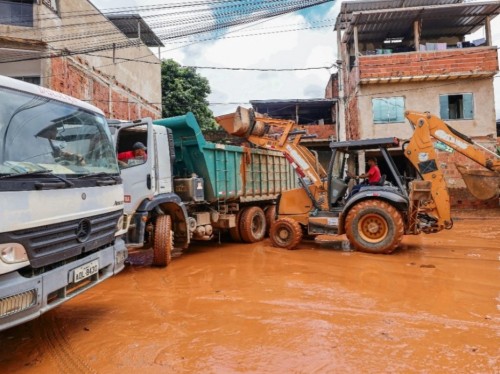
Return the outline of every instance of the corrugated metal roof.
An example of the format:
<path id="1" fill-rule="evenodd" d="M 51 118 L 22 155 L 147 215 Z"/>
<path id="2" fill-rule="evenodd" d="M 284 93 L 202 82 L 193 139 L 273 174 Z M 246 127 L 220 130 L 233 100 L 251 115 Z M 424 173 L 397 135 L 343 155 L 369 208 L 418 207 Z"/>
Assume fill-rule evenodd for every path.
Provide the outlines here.
<path id="1" fill-rule="evenodd" d="M 342 29 L 347 27 L 351 19 L 354 12 L 361 12 L 379 10 L 383 10 L 400 8 L 417 7 L 427 6 L 444 5 L 463 3 L 463 0 L 380 0 L 363 0 L 359 1 L 347 1 L 343 2 L 336 23 L 336 30 L 340 24 Z"/>
<path id="2" fill-rule="evenodd" d="M 162 42 L 146 23 L 142 17 L 138 14 L 106 14 L 106 17 L 122 32 L 129 38 L 139 38 L 139 28 L 140 30 L 140 37 L 143 43 L 150 47 L 159 46 L 164 47 Z"/>
<path id="3" fill-rule="evenodd" d="M 343 37 L 343 42 L 348 42 L 353 38 L 354 26 L 358 27 L 358 38 L 360 42 L 380 41 L 387 38 L 410 37 L 413 33 L 413 21 L 422 19 L 422 38 L 434 38 L 450 36 L 463 36 L 471 33 L 483 26 L 487 15 L 492 19 L 500 13 L 500 1 L 489 1 L 485 2 L 465 3 L 391 9 L 365 11 L 352 13 L 352 17 Z"/>

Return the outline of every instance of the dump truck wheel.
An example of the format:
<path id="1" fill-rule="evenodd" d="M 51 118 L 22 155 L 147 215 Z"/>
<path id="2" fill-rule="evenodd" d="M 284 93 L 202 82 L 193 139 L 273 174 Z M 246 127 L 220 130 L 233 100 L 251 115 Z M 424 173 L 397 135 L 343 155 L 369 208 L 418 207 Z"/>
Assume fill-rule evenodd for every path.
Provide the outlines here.
<path id="1" fill-rule="evenodd" d="M 397 247 L 402 239 L 404 232 L 404 224 L 401 214 L 389 203 L 379 200 L 365 200 L 355 205 L 349 212 L 346 219 L 346 224 L 345 228 L 347 237 L 357 250 L 364 252 L 379 254 L 389 254 Z"/>
<path id="2" fill-rule="evenodd" d="M 266 224 L 266 234 L 269 235 L 270 230 L 272 226 L 276 221 L 276 206 L 274 205 L 270 205 L 265 212 Z"/>
<path id="3" fill-rule="evenodd" d="M 241 214 L 240 221 L 239 225 L 241 238 L 244 242 L 251 243 L 257 242 L 263 239 L 265 235 L 266 231 L 266 219 L 263 210 L 259 207 L 251 207 L 245 208 Z"/>
<path id="4" fill-rule="evenodd" d="M 154 227 L 153 257 L 153 266 L 166 267 L 171 261 L 171 254 L 173 246 L 173 238 L 171 218 L 169 215 L 162 215 L 157 217 Z"/>
<path id="5" fill-rule="evenodd" d="M 231 238 L 234 242 L 241 242 L 242 240 L 241 238 L 239 224 L 240 226 L 240 219 L 242 211 L 241 209 L 237 214 L 236 219 L 236 226 L 232 228 L 229 229 L 229 233 Z"/>
<path id="6" fill-rule="evenodd" d="M 276 221 L 271 228 L 270 233 L 270 238 L 273 245 L 277 247 L 289 249 L 293 249 L 301 242 L 303 235 L 302 229 L 299 223 L 293 219 L 287 218 L 283 218 Z"/>

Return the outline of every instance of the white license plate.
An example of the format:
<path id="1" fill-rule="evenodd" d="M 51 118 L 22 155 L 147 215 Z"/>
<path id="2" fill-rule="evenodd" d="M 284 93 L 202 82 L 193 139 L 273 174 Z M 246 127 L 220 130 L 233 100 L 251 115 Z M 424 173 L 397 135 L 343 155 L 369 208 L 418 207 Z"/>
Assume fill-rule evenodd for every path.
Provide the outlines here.
<path id="1" fill-rule="evenodd" d="M 76 283 L 93 275 L 99 272 L 99 264 L 98 260 L 93 260 L 95 261 L 90 262 L 79 267 L 74 269 L 74 282 Z"/>

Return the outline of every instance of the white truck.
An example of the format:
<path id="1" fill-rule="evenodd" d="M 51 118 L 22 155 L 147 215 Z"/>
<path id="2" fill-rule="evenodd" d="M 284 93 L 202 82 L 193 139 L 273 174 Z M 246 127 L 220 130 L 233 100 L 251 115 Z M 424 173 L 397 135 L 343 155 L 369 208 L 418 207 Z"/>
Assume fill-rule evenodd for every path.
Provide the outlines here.
<path id="1" fill-rule="evenodd" d="M 184 249 L 193 241 L 211 240 L 226 231 L 234 241 L 251 243 L 262 240 L 274 219 L 276 198 L 283 191 L 297 187 L 297 180 L 294 170 L 282 153 L 278 152 L 228 144 L 210 142 L 205 139 L 194 115 L 188 112 L 184 115 L 152 121 L 148 118 L 131 122 L 110 120 L 109 125 L 115 139 L 119 160 L 125 155 L 120 164 L 125 193 L 125 223 L 129 229 L 126 238 L 128 249 L 153 248 L 153 264 L 157 266 L 167 266 L 171 259 L 172 248 Z M 147 153 L 133 154 L 133 149 L 138 145 L 147 148 Z"/>
<path id="2" fill-rule="evenodd" d="M 33 319 L 101 282 L 124 268 L 127 251 L 123 238 L 123 188 L 112 140 L 104 115 L 98 108 L 60 93 L 0 75 L 0 331 Z"/>

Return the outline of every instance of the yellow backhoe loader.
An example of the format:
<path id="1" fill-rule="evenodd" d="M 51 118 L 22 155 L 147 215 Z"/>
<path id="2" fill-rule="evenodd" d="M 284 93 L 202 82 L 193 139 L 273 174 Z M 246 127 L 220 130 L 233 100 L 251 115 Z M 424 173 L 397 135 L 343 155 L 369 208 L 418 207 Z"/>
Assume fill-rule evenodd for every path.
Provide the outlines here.
<path id="1" fill-rule="evenodd" d="M 414 128 L 413 136 L 406 141 L 396 138 L 387 138 L 337 142 L 330 143 L 332 153 L 328 171 L 319 164 L 315 155 L 299 142 L 309 135 L 293 121 L 270 118 L 239 106 L 236 112 L 216 118 L 217 122 L 230 134 L 245 138 L 256 146 L 281 151 L 296 170 L 301 187 L 283 192 L 279 199 L 276 219 L 270 230 L 270 238 L 274 246 L 291 249 L 301 241 L 304 234 L 308 236 L 346 234 L 350 242 L 358 250 L 371 253 L 391 253 L 399 244 L 404 235 L 416 235 L 422 233 L 435 233 L 453 226 L 451 215 L 449 194 L 442 172 L 437 164 L 437 157 L 432 138 L 443 143 L 485 168 L 478 170 L 457 166 L 468 188 L 475 197 L 482 200 L 498 198 L 500 189 L 500 158 L 494 153 L 482 147 L 449 126 L 439 118 L 431 114 L 408 111 L 404 114 Z M 348 194 L 347 166 L 350 154 L 361 151 L 379 151 L 386 164 L 392 183 L 387 182 L 376 185 L 363 185 L 356 194 Z M 414 167 L 417 177 L 410 180 L 400 174 L 389 151 L 402 146 L 404 155 Z"/>

